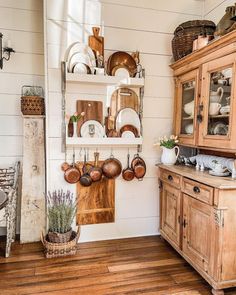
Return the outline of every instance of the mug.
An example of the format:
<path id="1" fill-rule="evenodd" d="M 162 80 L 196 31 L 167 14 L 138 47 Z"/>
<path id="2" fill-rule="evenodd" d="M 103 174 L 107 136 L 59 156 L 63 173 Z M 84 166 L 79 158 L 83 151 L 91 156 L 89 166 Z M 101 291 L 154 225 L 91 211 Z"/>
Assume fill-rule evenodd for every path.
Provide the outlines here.
<path id="1" fill-rule="evenodd" d="M 215 102 L 211 102 L 213 103 L 210 103 L 209 108 L 209 115 L 218 115 L 219 113 L 220 107 L 221 109 L 221 104 Z"/>

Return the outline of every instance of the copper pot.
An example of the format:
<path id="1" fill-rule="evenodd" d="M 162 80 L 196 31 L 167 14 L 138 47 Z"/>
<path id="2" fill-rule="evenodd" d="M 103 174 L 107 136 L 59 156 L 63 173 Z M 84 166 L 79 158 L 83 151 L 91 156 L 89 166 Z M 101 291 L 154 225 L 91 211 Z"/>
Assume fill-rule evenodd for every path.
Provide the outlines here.
<path id="1" fill-rule="evenodd" d="M 133 159 L 131 163 L 131 168 L 133 169 L 135 176 L 138 180 L 142 180 L 146 173 L 146 164 L 144 160 L 138 155 L 140 154 L 136 154 Z"/>
<path id="2" fill-rule="evenodd" d="M 89 174 L 93 182 L 100 181 L 102 177 L 102 169 L 98 166 L 99 154 L 100 153 L 96 152 L 94 153 L 95 161 L 94 166 L 90 169 Z"/>
<path id="3" fill-rule="evenodd" d="M 82 169 L 83 173 L 83 174 L 80 178 L 80 184 L 83 186 L 90 186 L 92 184 L 92 180 L 89 174 L 89 171 L 87 170 L 86 161 L 86 153 L 84 156 L 84 164 Z"/>
<path id="4" fill-rule="evenodd" d="M 115 178 L 119 176 L 121 174 L 122 168 L 121 162 L 112 155 L 111 155 L 109 159 L 105 160 L 102 166 L 102 170 L 104 175 L 108 178 Z"/>
<path id="5" fill-rule="evenodd" d="M 68 169 L 65 170 L 64 178 L 68 183 L 72 184 L 77 183 L 80 179 L 81 174 L 79 169 L 75 167 L 75 155 L 73 152 L 73 162 Z M 67 166 L 67 164 L 66 166 L 64 162 L 63 165 L 63 167 L 66 168 Z"/>
<path id="6" fill-rule="evenodd" d="M 135 176 L 134 171 L 130 166 L 129 163 L 130 156 L 128 152 L 127 159 L 127 166 L 122 172 L 122 176 L 124 180 L 129 181 L 133 180 Z"/>

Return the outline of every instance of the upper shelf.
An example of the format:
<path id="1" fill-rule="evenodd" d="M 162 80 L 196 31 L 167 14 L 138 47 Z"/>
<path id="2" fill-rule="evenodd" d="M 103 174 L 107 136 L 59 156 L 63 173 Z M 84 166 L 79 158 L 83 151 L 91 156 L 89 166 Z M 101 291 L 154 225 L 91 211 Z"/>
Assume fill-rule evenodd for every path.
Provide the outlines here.
<path id="1" fill-rule="evenodd" d="M 103 75 L 82 74 L 70 73 L 66 73 L 66 82 L 72 82 L 88 84 L 94 84 L 108 86 L 112 85 L 116 85 L 120 87 L 125 87 L 127 86 L 131 88 L 133 88 L 131 87 L 140 88 L 144 86 L 144 78 L 130 78 L 113 76 Z"/>

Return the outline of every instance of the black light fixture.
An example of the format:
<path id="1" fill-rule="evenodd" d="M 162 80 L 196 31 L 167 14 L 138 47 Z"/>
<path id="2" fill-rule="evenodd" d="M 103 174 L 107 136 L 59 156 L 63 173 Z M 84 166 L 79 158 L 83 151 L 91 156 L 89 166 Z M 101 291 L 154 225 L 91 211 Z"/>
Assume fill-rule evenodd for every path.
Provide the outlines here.
<path id="1" fill-rule="evenodd" d="M 4 34 L 0 33 L 0 69 L 4 68 L 3 67 L 3 62 L 4 60 L 8 61 L 10 59 L 11 53 L 14 53 L 15 52 L 14 49 L 9 46 L 5 47 L 3 47 L 2 43 L 3 35 Z"/>

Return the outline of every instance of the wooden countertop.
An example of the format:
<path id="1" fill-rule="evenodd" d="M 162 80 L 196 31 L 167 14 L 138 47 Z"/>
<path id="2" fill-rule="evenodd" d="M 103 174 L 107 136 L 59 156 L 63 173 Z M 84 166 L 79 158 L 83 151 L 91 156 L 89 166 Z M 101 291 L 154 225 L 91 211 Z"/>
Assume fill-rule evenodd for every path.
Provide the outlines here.
<path id="1" fill-rule="evenodd" d="M 186 166 L 182 165 L 170 165 L 170 166 L 162 164 L 158 164 L 155 166 L 165 169 L 169 171 L 180 175 L 202 183 L 216 188 L 223 189 L 236 189 L 236 179 L 232 179 L 231 176 L 227 177 L 221 177 L 213 176 L 208 173 L 208 171 L 203 171 L 205 172 L 198 171 L 193 167 Z"/>

